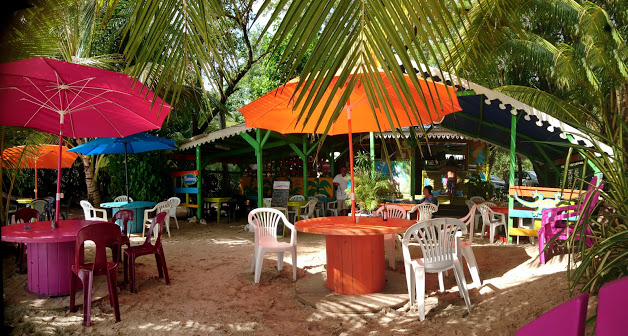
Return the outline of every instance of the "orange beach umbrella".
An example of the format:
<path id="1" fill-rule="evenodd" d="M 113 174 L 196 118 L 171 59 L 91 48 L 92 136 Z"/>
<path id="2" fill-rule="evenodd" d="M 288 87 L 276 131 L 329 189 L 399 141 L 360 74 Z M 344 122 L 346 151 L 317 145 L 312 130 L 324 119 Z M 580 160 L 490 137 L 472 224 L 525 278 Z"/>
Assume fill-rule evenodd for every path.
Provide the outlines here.
<path id="1" fill-rule="evenodd" d="M 337 119 L 330 125 L 333 112 L 345 91 L 339 90 L 332 94 L 332 89 L 339 77 L 334 77 L 319 101 L 326 101 L 332 96 L 332 104 L 327 108 L 322 103 L 315 106 L 311 115 L 307 119 L 305 115 L 311 111 L 304 101 L 295 107 L 295 98 L 300 92 L 296 92 L 299 79 L 295 79 L 250 103 L 238 110 L 243 114 L 247 126 L 275 131 L 282 134 L 295 133 L 314 133 L 323 134 L 329 125 L 328 135 L 349 134 L 352 212 L 355 216 L 355 202 L 354 197 L 352 133 L 374 132 L 385 131 L 396 128 L 426 124 L 441 121 L 445 115 L 462 110 L 459 104 L 453 87 L 428 80 L 419 80 L 420 88 L 415 87 L 409 76 L 403 75 L 410 89 L 410 93 L 418 108 L 418 116 L 410 110 L 408 102 L 402 100 L 396 92 L 397 84 L 389 79 L 384 73 L 380 72 L 381 85 L 387 92 L 386 102 L 369 102 L 365 86 L 359 80 L 355 87 L 349 94 L 349 99 Z M 391 120 L 387 116 L 382 105 L 392 106 Z M 300 111 L 305 111 L 304 115 L 299 118 Z M 351 76 L 367 76 L 364 74 L 355 74 Z"/>
<path id="2" fill-rule="evenodd" d="M 31 168 L 35 169 L 35 198 L 38 198 L 37 185 L 37 169 L 58 169 L 59 149 L 59 145 L 40 145 L 36 146 L 32 146 L 33 151 L 28 151 L 24 154 L 25 146 L 19 146 L 6 149 L 2 152 L 3 167 L 8 168 Z M 61 162 L 61 168 L 68 168 L 72 166 L 78 155 L 77 153 L 67 152 L 68 147 L 62 145 Z"/>

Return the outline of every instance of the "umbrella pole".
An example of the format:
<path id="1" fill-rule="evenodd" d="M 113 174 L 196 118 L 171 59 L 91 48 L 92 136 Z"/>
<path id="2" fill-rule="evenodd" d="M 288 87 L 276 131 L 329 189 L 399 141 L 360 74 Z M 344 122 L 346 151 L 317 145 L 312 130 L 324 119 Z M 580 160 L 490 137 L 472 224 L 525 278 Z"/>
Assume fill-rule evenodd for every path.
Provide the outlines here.
<path id="1" fill-rule="evenodd" d="M 355 195 L 354 190 L 355 186 L 354 179 L 354 163 L 353 150 L 352 137 L 351 114 L 351 107 L 346 107 L 347 113 L 349 145 L 350 172 L 351 190 L 350 197 L 351 203 L 352 220 L 354 224 L 356 221 L 356 214 Z"/>
<path id="2" fill-rule="evenodd" d="M 38 197 L 38 193 L 37 180 L 37 168 L 35 165 L 35 190 L 34 188 L 35 195 L 35 199 L 39 198 Z"/>
<path id="3" fill-rule="evenodd" d="M 56 198 L 55 217 L 54 222 L 59 223 L 60 205 L 61 193 L 60 189 L 61 181 L 61 177 L 62 155 L 62 139 L 63 135 L 64 115 L 60 113 L 60 121 L 59 144 L 58 158 L 57 181 Z"/>
<path id="4" fill-rule="evenodd" d="M 126 189 L 127 203 L 130 203 L 129 196 L 129 191 L 128 172 L 127 153 L 127 144 L 125 141 L 124 145 L 125 163 L 125 175 Z"/>

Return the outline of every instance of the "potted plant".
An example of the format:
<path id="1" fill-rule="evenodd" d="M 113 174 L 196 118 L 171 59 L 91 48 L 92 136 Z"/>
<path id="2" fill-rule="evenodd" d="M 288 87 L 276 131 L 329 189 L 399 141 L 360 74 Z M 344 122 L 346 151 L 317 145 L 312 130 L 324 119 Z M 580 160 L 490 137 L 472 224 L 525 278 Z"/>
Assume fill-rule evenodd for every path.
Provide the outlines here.
<path id="1" fill-rule="evenodd" d="M 392 189 L 392 185 L 389 179 L 379 172 L 371 172 L 371 165 L 373 160 L 367 152 L 359 152 L 355 158 L 354 175 L 356 204 L 359 208 L 361 213 L 369 214 L 373 212 L 387 195 L 391 193 Z M 350 185 L 347 190 L 348 195 L 350 192 Z M 350 200 L 346 201 L 350 204 Z"/>

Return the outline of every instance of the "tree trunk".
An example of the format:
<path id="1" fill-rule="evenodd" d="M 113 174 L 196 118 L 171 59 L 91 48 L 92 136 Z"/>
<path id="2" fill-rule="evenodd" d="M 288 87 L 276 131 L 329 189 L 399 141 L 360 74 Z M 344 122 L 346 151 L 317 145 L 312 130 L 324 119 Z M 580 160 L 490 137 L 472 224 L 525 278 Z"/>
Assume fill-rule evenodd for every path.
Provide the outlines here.
<path id="1" fill-rule="evenodd" d="M 87 190 L 88 199 L 92 205 L 99 206 L 102 200 L 102 198 L 95 179 L 95 163 L 91 157 L 87 156 L 81 155 L 81 157 L 84 167 L 85 179 Z"/>

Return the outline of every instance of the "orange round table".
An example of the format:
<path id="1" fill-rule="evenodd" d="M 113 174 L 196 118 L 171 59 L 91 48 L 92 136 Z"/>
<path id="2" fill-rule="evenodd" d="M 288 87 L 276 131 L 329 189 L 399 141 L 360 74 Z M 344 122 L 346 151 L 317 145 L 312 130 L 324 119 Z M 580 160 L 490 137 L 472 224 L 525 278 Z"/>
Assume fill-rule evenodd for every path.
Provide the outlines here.
<path id="1" fill-rule="evenodd" d="M 390 234 L 404 232 L 417 221 L 394 218 L 385 221 L 380 217 L 356 217 L 356 223 L 352 223 L 352 217 L 344 216 L 334 216 L 309 219 L 296 222 L 295 226 L 297 231 L 309 233 L 326 235 L 327 279 L 327 287 L 336 293 L 348 295 L 360 295 L 378 292 L 385 286 L 385 271 L 384 234 Z"/>

